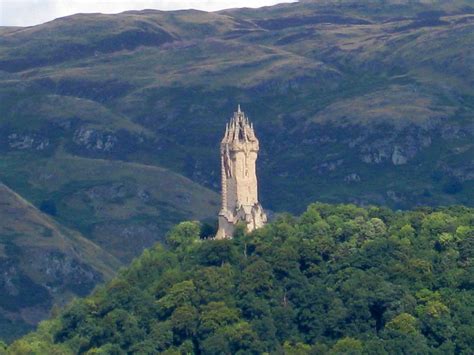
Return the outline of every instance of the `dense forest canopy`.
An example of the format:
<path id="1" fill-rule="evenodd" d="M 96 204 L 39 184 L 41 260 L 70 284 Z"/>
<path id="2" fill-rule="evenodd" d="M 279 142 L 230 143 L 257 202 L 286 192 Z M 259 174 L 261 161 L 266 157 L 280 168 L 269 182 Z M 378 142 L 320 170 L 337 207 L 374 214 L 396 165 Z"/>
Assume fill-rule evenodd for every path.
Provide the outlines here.
<path id="1" fill-rule="evenodd" d="M 274 222 L 248 235 L 240 227 L 233 240 L 202 240 L 202 226 L 195 222 L 184 222 L 175 227 L 167 237 L 168 248 L 158 244 L 146 251 L 107 285 L 99 288 L 89 297 L 76 300 L 52 319 L 41 323 L 37 331 L 16 341 L 5 351 L 9 354 L 63 354 L 76 353 L 99 354 L 153 353 L 180 354 L 250 354 L 255 353 L 316 354 L 444 354 L 449 353 L 470 354 L 474 348 L 474 210 L 466 207 L 422 208 L 405 212 L 375 207 L 362 208 L 351 205 L 318 204 L 311 204 L 301 216 L 281 215 Z"/>

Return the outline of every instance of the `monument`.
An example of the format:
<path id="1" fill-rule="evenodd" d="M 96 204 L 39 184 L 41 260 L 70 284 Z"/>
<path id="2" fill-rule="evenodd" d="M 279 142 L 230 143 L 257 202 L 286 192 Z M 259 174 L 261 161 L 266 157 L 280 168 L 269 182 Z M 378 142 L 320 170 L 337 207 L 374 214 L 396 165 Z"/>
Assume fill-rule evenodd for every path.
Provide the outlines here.
<path id="1" fill-rule="evenodd" d="M 222 204 L 218 217 L 219 227 L 215 239 L 221 239 L 232 238 L 235 227 L 239 222 L 245 223 L 247 232 L 252 231 L 261 227 L 267 222 L 267 217 L 258 200 L 258 194 L 256 170 L 256 162 L 259 149 L 259 142 L 255 135 L 253 125 L 241 110 L 239 105 L 237 110 L 226 127 L 225 135 L 221 142 L 220 149 L 221 156 Z"/>

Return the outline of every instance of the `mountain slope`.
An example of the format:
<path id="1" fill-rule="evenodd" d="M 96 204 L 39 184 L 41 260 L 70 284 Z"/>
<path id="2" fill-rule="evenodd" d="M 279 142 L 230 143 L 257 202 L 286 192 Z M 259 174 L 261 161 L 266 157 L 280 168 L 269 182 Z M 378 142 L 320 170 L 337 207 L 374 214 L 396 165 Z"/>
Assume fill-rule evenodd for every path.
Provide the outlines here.
<path id="1" fill-rule="evenodd" d="M 0 296 L 0 339 L 12 340 L 23 334 L 49 315 L 53 305 L 63 305 L 75 295 L 85 296 L 96 286 L 113 276 L 119 267 L 141 253 L 143 249 L 163 240 L 165 234 L 172 225 L 186 219 L 206 220 L 217 213 L 218 199 L 216 194 L 179 175 L 162 168 L 133 163 L 76 157 L 61 154 L 55 157 L 32 159 L 25 154 L 13 156 L 0 156 L 1 179 L 16 191 L 29 198 L 42 212 L 4 185 L 0 184 Z"/>
<path id="2" fill-rule="evenodd" d="M 197 11 L 132 11 L 116 15 L 82 14 L 60 19 L 35 27 L 12 29 L 0 33 L 0 150 L 5 156 L 20 150 L 34 156 L 47 157 L 63 149 L 68 153 L 85 157 L 128 161 L 166 167 L 214 190 L 219 188 L 218 145 L 225 122 L 239 102 L 255 124 L 262 148 L 259 167 L 263 205 L 269 209 L 299 211 L 312 200 L 386 204 L 400 209 L 422 204 L 434 205 L 460 203 L 471 205 L 474 197 L 474 125 L 473 57 L 474 39 L 474 10 L 467 1 L 416 2 L 382 1 L 365 4 L 355 1 L 306 1 L 257 9 L 237 9 L 212 13 Z"/>
<path id="3" fill-rule="evenodd" d="M 37 332 L 28 335 L 9 346 L 6 354 L 33 353 L 89 354 L 102 353 L 178 354 L 182 353 L 227 354 L 253 354 L 270 353 L 293 354 L 424 354 L 443 353 L 470 354 L 474 345 L 472 334 L 474 323 L 473 259 L 474 228 L 473 209 L 461 207 L 394 212 L 386 208 L 359 208 L 353 205 L 312 204 L 299 218 L 285 214 L 272 223 L 248 235 L 239 230 L 233 240 L 200 240 L 198 223 L 185 222 L 177 226 L 168 236 L 168 249 L 159 244 L 145 252 L 108 284 L 95 291 L 91 296 L 72 303 L 55 318 L 42 324 Z"/>
<path id="4" fill-rule="evenodd" d="M 93 289 L 95 285 L 111 278 L 120 264 L 117 259 L 86 239 L 78 233 L 65 228 L 38 210 L 20 196 L 1 183 L 0 186 L 0 333 L 2 339 L 13 339 L 49 315 L 52 304 L 63 305 L 74 296 L 85 296 Z"/>
<path id="5" fill-rule="evenodd" d="M 162 239 L 169 228 L 180 221 L 188 219 L 204 220 L 215 216 L 218 208 L 218 198 L 217 194 L 177 174 L 162 168 L 134 163 L 77 157 L 63 155 L 33 160 L 24 155 L 23 159 L 8 157 L 0 157 L 1 172 L 0 177 L 23 196 L 29 196 L 33 203 L 53 215 L 56 220 L 69 227 L 78 230 L 94 242 L 124 262 L 129 262 L 145 248 Z"/>

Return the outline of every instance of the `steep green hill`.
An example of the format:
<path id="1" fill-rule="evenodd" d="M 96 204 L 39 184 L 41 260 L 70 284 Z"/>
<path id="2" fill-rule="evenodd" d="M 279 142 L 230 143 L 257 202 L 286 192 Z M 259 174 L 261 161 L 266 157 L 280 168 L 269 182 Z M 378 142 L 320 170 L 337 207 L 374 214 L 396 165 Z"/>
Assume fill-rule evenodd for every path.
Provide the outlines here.
<path id="1" fill-rule="evenodd" d="M 471 354 L 474 347 L 474 268 L 474 210 L 464 207 L 432 209 L 426 208 L 404 212 L 394 212 L 385 208 L 359 208 L 353 205 L 313 204 L 299 217 L 284 215 L 265 227 L 248 235 L 238 230 L 233 240 L 199 240 L 200 226 L 194 222 L 185 222 L 177 226 L 167 237 L 169 250 L 159 244 L 145 252 L 117 277 L 85 299 L 75 301 L 54 318 L 41 324 L 38 330 L 15 342 L 7 349 L 6 354 L 124 354 L 128 353 L 155 354 L 159 352 L 172 354 L 362 354 Z"/>
<path id="2" fill-rule="evenodd" d="M 11 340 L 31 329 L 40 321 L 48 317 L 53 304 L 64 305 L 74 296 L 86 296 L 96 285 L 112 278 L 120 264 L 118 260 L 76 232 L 63 227 L 46 215 L 42 213 L 21 197 L 4 185 L 0 183 L 0 328 L 0 339 Z"/>
<path id="3" fill-rule="evenodd" d="M 32 159 L 29 154 L 18 154 L 12 155 L 0 156 L 0 179 L 24 196 L 28 196 L 31 201 L 64 225 L 79 231 L 123 262 L 129 262 L 146 248 L 161 240 L 172 225 L 187 219 L 203 220 L 215 216 L 218 209 L 218 195 L 184 177 L 163 168 L 134 163 L 100 159 L 92 159 L 59 154 L 55 156 Z"/>
<path id="4" fill-rule="evenodd" d="M 13 188 L 15 193 L 0 182 L 0 339 L 12 340 L 23 334 L 49 315 L 53 305 L 66 303 L 74 295 L 85 296 L 97 285 L 112 277 L 120 266 L 128 263 L 144 249 L 163 239 L 170 226 L 187 219 L 205 220 L 216 215 L 218 203 L 217 194 L 179 175 L 162 168 L 134 163 L 76 157 L 60 154 L 54 157 L 35 158 L 23 153 L 17 153 L 0 157 L 0 179 Z M 19 196 L 16 192 L 29 197 L 39 210 Z"/>
<path id="5" fill-rule="evenodd" d="M 225 122 L 239 102 L 255 124 L 261 143 L 260 173 L 263 206 L 275 210 L 301 211 L 312 200 L 386 204 L 400 209 L 422 204 L 434 205 L 458 203 L 471 205 L 474 198 L 474 125 L 474 71 L 474 9 L 470 1 L 342 1 L 307 1 L 257 9 L 240 9 L 210 13 L 199 11 L 132 11 L 117 15 L 81 14 L 26 28 L 10 28 L 0 32 L 0 150 L 4 156 L 21 150 L 34 157 L 51 155 L 59 150 L 84 157 L 128 161 L 166 167 L 214 190 L 218 190 L 219 166 L 217 148 Z"/>

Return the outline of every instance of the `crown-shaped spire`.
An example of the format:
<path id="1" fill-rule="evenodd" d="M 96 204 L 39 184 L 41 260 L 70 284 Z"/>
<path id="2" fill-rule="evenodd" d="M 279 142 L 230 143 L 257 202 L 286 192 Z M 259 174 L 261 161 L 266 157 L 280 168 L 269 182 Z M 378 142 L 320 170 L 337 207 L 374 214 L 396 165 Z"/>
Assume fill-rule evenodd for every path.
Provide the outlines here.
<path id="1" fill-rule="evenodd" d="M 223 143 L 240 142 L 256 142 L 257 140 L 254 132 L 253 125 L 245 115 L 245 113 L 241 109 L 240 103 L 237 108 L 237 112 L 234 112 L 234 114 L 230 121 L 226 126 L 226 131 L 223 139 Z"/>

